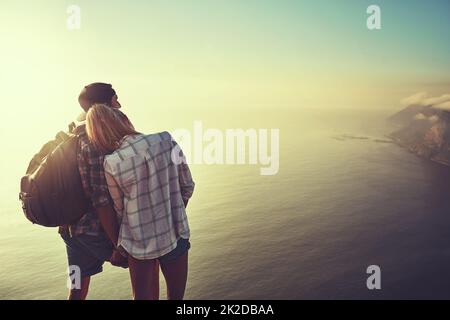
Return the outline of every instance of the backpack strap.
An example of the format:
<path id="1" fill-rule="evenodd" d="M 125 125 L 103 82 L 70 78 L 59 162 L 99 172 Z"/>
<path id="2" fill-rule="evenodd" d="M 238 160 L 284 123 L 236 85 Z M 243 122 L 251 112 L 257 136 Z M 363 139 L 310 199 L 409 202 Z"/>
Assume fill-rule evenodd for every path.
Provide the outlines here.
<path id="1" fill-rule="evenodd" d="M 75 123 L 73 122 L 68 125 L 69 132 L 60 131 L 56 134 L 55 139 L 48 142 L 42 147 L 38 153 L 34 155 L 27 169 L 27 174 L 32 172 L 42 163 L 43 159 L 53 151 L 58 145 L 67 140 L 68 140 L 73 133 L 76 127 Z"/>
<path id="2" fill-rule="evenodd" d="M 68 125 L 69 133 L 73 133 L 76 127 L 76 124 L 73 122 L 72 122 Z"/>

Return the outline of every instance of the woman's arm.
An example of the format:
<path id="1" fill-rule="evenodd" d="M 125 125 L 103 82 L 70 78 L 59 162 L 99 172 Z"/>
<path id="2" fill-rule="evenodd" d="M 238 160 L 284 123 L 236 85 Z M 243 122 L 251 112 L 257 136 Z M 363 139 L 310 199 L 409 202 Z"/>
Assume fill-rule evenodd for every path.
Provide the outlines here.
<path id="1" fill-rule="evenodd" d="M 186 158 L 178 144 L 174 140 L 173 142 L 175 146 L 179 152 L 178 154 L 180 157 L 178 165 L 178 171 L 180 188 L 182 197 L 185 207 L 187 207 L 189 200 L 192 196 L 195 186 Z"/>

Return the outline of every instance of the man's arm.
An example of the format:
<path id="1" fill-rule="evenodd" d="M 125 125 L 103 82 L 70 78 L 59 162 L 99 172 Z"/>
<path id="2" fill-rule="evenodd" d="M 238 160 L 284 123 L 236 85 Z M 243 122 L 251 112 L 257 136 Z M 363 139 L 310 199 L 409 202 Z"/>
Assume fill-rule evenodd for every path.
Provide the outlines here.
<path id="1" fill-rule="evenodd" d="M 109 203 L 108 205 L 101 207 L 96 208 L 95 210 L 99 218 L 101 224 L 104 230 L 116 248 L 118 245 L 119 225 L 117 219 L 116 213 L 113 207 Z"/>
<path id="2" fill-rule="evenodd" d="M 116 212 L 122 213 L 123 207 L 123 199 L 124 195 L 115 179 L 109 166 L 106 160 L 105 160 L 104 164 L 106 183 L 107 184 L 110 196 L 114 204 L 114 208 L 110 205 L 98 209 L 97 213 L 99 217 L 103 227 L 108 234 L 108 235 L 112 240 L 116 247 L 118 246 L 118 236 L 120 227 L 117 218 Z"/>
<path id="3" fill-rule="evenodd" d="M 104 156 L 92 147 L 88 147 L 81 150 L 81 156 L 79 159 L 80 172 L 83 178 L 83 183 L 94 208 L 104 230 L 114 245 L 117 246 L 118 239 L 119 227 L 116 214 L 112 205 L 112 200 L 109 194 L 104 168 Z"/>
<path id="4" fill-rule="evenodd" d="M 80 174 L 82 179 L 83 187 L 87 196 L 91 201 L 97 215 L 99 221 L 103 229 L 111 241 L 115 248 L 109 261 L 114 265 L 124 267 L 127 265 L 127 259 L 119 253 L 117 248 L 119 231 L 119 226 L 116 214 L 112 205 L 112 201 L 108 191 L 104 168 L 104 156 L 88 145 L 84 147 L 80 147 L 80 151 L 78 153 L 78 161 Z"/>
<path id="5" fill-rule="evenodd" d="M 116 213 L 113 207 L 108 204 L 107 206 L 101 207 L 95 209 L 104 230 L 115 247 L 112 254 L 110 258 L 110 263 L 115 266 L 126 268 L 128 267 L 128 255 L 123 249 L 119 250 L 118 245 L 119 224 L 118 223 Z"/>

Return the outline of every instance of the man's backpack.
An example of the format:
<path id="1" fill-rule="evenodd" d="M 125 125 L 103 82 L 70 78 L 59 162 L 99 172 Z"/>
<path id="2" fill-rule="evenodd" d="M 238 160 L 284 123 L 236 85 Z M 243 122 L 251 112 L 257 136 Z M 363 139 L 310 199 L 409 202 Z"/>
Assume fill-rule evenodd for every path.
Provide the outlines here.
<path id="1" fill-rule="evenodd" d="M 34 156 L 29 165 L 26 174 L 21 180 L 21 191 L 19 197 L 22 203 L 22 208 L 27 219 L 36 224 L 48 227 L 53 227 L 66 225 L 75 223 L 86 213 L 90 203 L 85 195 L 77 163 L 78 141 L 79 139 L 77 135 L 73 134 L 74 125 L 71 125 L 68 133 L 61 132 L 57 134 L 56 138 L 43 146 L 38 154 Z"/>

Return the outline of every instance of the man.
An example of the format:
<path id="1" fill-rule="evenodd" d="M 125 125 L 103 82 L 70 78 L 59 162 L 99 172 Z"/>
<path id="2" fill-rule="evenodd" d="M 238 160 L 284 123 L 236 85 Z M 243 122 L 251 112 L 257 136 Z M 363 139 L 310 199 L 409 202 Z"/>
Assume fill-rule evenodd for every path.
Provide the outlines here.
<path id="1" fill-rule="evenodd" d="M 79 268 L 81 275 L 81 287 L 70 289 L 68 300 L 83 300 L 87 297 L 91 276 L 102 272 L 102 267 L 105 261 L 109 261 L 114 265 L 126 267 L 126 253 L 117 247 L 119 227 L 111 198 L 109 194 L 103 166 L 105 156 L 93 146 L 88 139 L 84 123 L 86 113 L 94 103 L 104 103 L 113 108 L 121 107 L 116 93 L 110 84 L 100 83 L 94 83 L 85 87 L 80 94 L 79 102 L 84 111 L 78 119 L 82 123 L 73 130 L 79 137 L 79 145 L 77 157 L 79 170 L 85 194 L 90 200 L 92 205 L 88 211 L 76 224 L 60 227 L 60 233 L 66 245 L 69 266 L 75 266 Z"/>

